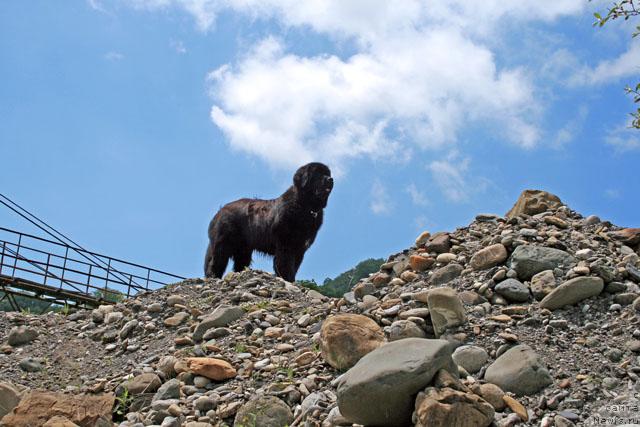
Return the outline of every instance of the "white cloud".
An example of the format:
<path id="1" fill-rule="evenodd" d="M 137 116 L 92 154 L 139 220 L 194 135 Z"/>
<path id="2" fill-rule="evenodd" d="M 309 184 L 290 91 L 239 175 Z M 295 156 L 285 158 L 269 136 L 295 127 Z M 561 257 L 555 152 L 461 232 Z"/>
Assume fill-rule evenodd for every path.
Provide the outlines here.
<path id="1" fill-rule="evenodd" d="M 605 190 L 605 196 L 610 199 L 618 199 L 621 197 L 621 193 L 619 189 L 610 189 L 612 188 Z"/>
<path id="2" fill-rule="evenodd" d="M 581 132 L 586 120 L 588 113 L 588 108 L 584 105 L 579 107 L 575 117 L 570 120 L 561 128 L 558 131 L 553 139 L 552 144 L 554 148 L 559 149 L 563 148 L 574 140 L 577 134 Z"/>
<path id="3" fill-rule="evenodd" d="M 373 213 L 377 215 L 386 215 L 392 212 L 392 203 L 385 186 L 379 180 L 375 180 L 373 184 L 371 190 L 371 196 L 370 207 Z"/>
<path id="4" fill-rule="evenodd" d="M 187 53 L 187 50 L 184 44 L 181 40 L 172 40 L 174 39 L 170 40 L 169 46 L 179 54 L 183 54 Z"/>
<path id="5" fill-rule="evenodd" d="M 452 0 L 437 2 L 418 0 L 391 2 L 384 0 L 307 0 L 133 0 L 134 7 L 151 10 L 178 7 L 193 16 L 202 31 L 212 28 L 219 13 L 226 9 L 260 20 L 275 20 L 284 28 L 306 28 L 335 40 L 355 42 L 356 54 L 342 58 L 331 54 L 303 56 L 292 53 L 278 37 L 267 37 L 236 62 L 224 65 L 210 74 L 211 90 L 214 101 L 210 117 L 225 135 L 232 148 L 255 155 L 278 167 L 291 168 L 311 159 L 324 160 L 342 172 L 349 161 L 361 157 L 400 159 L 413 149 L 447 148 L 455 145 L 461 132 L 469 126 L 499 128 L 500 136 L 521 148 L 534 148 L 539 142 L 541 133 L 538 121 L 543 109 L 537 100 L 534 74 L 523 67 L 498 65 L 495 47 L 500 45 L 500 30 L 504 21 L 518 26 L 535 21 L 551 21 L 560 17 L 581 12 L 586 8 L 585 0 L 485 1 Z"/>
<path id="6" fill-rule="evenodd" d="M 465 178 L 465 174 L 468 169 L 470 160 L 467 158 L 460 159 L 457 153 L 452 153 L 445 160 L 433 161 L 428 165 L 428 169 L 431 171 L 432 177 L 446 198 L 453 202 L 466 202 L 469 198 L 470 186 Z"/>
<path id="7" fill-rule="evenodd" d="M 602 61 L 594 67 L 583 66 L 576 71 L 569 81 L 573 85 L 591 85 L 607 83 L 617 81 L 623 78 L 640 75 L 640 44 L 636 42 L 630 44 L 629 49 L 616 58 Z"/>
<path id="8" fill-rule="evenodd" d="M 110 51 L 103 55 L 104 59 L 108 60 L 109 61 L 119 61 L 124 59 L 124 55 L 122 53 L 114 51 Z"/>
<path id="9" fill-rule="evenodd" d="M 423 207 L 428 206 L 429 202 L 428 198 L 423 191 L 419 190 L 415 184 L 412 183 L 407 187 L 406 192 L 409 194 L 414 205 Z"/>
<path id="10" fill-rule="evenodd" d="M 638 130 L 630 127 L 630 123 L 626 123 L 626 124 L 610 131 L 608 135 L 604 138 L 606 143 L 614 147 L 615 150 L 619 152 L 626 152 L 636 150 L 640 150 L 640 138 L 638 135 Z"/>

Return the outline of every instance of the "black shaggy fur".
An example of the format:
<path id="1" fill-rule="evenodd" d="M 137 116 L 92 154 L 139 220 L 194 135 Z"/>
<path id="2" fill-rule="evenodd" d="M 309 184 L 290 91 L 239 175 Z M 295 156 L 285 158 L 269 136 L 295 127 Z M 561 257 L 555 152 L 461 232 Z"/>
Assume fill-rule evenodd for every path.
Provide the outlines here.
<path id="1" fill-rule="evenodd" d="M 277 275 L 288 281 L 293 282 L 303 259 L 305 251 L 311 246 L 323 221 L 323 210 L 326 206 L 333 184 L 329 168 L 321 163 L 310 163 L 299 168 L 294 175 L 292 186 L 278 198 L 270 200 L 252 199 L 241 199 L 230 203 L 222 207 L 210 222 L 208 234 L 210 240 L 205 259 L 205 277 L 222 277 L 227 266 L 229 258 L 233 258 L 235 272 L 241 271 L 250 265 L 253 251 L 257 251 L 274 256 L 274 270 Z"/>

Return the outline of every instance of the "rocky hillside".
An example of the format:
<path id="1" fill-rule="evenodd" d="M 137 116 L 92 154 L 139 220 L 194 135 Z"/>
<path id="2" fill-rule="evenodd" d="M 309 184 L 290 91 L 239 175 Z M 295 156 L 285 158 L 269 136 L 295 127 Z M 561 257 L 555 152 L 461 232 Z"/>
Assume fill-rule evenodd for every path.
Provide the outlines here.
<path id="1" fill-rule="evenodd" d="M 390 257 L 381 270 L 362 280 L 341 298 L 328 298 L 257 270 L 230 274 L 221 280 L 192 279 L 112 305 L 69 314 L 53 313 L 38 316 L 20 313 L 0 313 L 0 419 L 0 426 L 234 426 L 238 427 L 329 426 L 525 426 L 618 425 L 640 423 L 640 261 L 640 229 L 622 229 L 591 215 L 585 218 L 548 193 L 527 190 L 505 217 L 481 214 L 468 226 L 448 233 L 422 233 L 411 248 Z"/>

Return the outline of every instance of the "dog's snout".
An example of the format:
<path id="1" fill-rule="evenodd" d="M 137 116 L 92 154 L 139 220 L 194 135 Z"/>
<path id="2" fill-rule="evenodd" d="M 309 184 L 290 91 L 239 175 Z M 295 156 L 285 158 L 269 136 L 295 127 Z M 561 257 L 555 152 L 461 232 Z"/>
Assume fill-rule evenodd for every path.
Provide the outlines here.
<path id="1" fill-rule="evenodd" d="M 333 182 L 334 184 L 333 178 L 329 176 L 325 176 L 324 179 L 326 185 L 330 187 L 333 187 Z"/>

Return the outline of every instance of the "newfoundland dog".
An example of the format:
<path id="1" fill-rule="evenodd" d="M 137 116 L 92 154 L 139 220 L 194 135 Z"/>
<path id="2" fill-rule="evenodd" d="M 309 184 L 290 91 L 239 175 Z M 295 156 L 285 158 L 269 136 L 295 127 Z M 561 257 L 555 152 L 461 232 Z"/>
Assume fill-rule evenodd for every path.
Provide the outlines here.
<path id="1" fill-rule="evenodd" d="M 227 266 L 229 258 L 234 258 L 234 271 L 239 272 L 250 265 L 253 250 L 274 256 L 273 266 L 276 274 L 289 282 L 293 282 L 303 259 L 304 253 L 312 244 L 323 221 L 323 210 L 326 206 L 333 184 L 330 169 L 322 163 L 310 163 L 299 168 L 293 178 L 293 185 L 279 197 L 271 200 L 251 199 L 242 199 L 229 203 L 221 208 L 211 221 L 208 229 L 209 243 L 205 259 L 205 277 L 222 277 Z"/>

